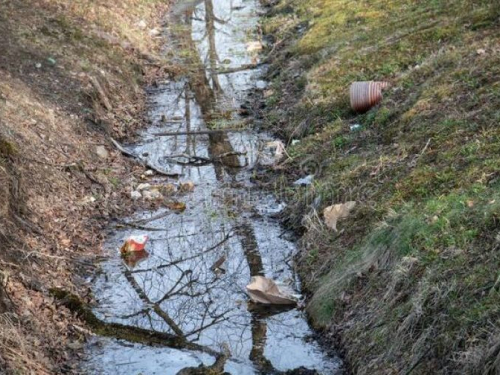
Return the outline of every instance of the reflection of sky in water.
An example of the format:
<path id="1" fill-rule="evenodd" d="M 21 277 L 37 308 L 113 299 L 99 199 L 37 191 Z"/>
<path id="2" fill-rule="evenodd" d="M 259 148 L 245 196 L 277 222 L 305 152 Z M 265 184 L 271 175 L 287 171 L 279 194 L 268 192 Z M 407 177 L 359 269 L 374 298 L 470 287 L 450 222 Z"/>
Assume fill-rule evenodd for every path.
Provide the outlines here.
<path id="1" fill-rule="evenodd" d="M 219 69 L 237 68 L 247 64 L 257 63 L 257 51 L 247 51 L 247 43 L 255 41 L 257 37 L 253 31 L 257 28 L 258 19 L 255 15 L 255 4 L 251 1 L 236 0 L 232 1 L 215 1 L 213 3 L 214 23 L 214 32 L 207 30 L 205 20 L 205 3 L 200 4 L 196 9 L 193 21 L 193 37 L 197 44 L 200 55 L 209 71 L 206 75 L 210 78 L 210 70 Z M 230 103 L 236 104 L 240 102 L 246 90 L 253 88 L 257 79 L 257 72 L 253 70 L 246 70 L 224 75 L 217 76 L 225 96 L 225 100 Z M 211 53 L 211 43 L 215 44 L 216 54 Z M 214 54 L 216 58 L 214 62 L 211 58 Z"/>
<path id="2" fill-rule="evenodd" d="M 268 136 L 252 132 L 229 133 L 220 138 L 203 135 L 181 135 L 173 137 L 154 137 L 152 133 L 207 130 L 203 114 L 185 78 L 153 89 L 149 97 L 152 126 L 143 132 L 141 143 L 133 147 L 134 151 L 156 166 L 170 172 L 182 174 L 181 180 L 192 180 L 196 186 L 195 191 L 175 198 L 186 203 L 187 209 L 182 213 L 162 211 L 138 214 L 130 220 L 147 219 L 165 212 L 166 216 L 143 225 L 156 230 L 125 230 L 117 232 L 108 239 L 106 249 L 110 259 L 102 264 L 103 273 L 96 280 L 94 291 L 99 306 L 94 310 L 102 319 L 143 328 L 174 333 L 174 329 L 154 309 L 153 302 L 168 316 L 190 341 L 218 350 L 225 343 L 233 356 L 224 369 L 233 374 L 253 374 L 258 372 L 249 357 L 257 341 L 264 344 L 260 351 L 278 371 L 302 366 L 316 369 L 325 374 L 333 374 L 338 366 L 337 360 L 327 359 L 316 342 L 307 340 L 312 333 L 302 313 L 292 310 L 261 319 L 260 330 L 255 328 L 255 319 L 247 309 L 245 287 L 250 281 L 249 263 L 252 259 L 263 266 L 262 274 L 297 289 L 299 285 L 291 265 L 296 246 L 285 237 L 279 224 L 267 216 L 282 208 L 270 195 L 251 189 L 249 168 L 227 168 L 223 163 L 202 166 L 180 165 L 184 155 L 213 157 L 214 150 L 235 151 L 246 154 L 236 157 L 240 166 L 253 166 L 262 144 L 271 140 Z M 216 97 L 218 108 L 235 107 L 255 84 L 258 71 L 242 71 L 224 75 L 212 75 L 210 69 L 234 67 L 255 62 L 254 55 L 247 53 L 246 44 L 251 39 L 257 24 L 255 13 L 257 0 L 212 0 L 215 30 L 206 30 L 205 1 L 180 2 L 175 7 L 175 13 L 181 14 L 190 8 L 185 4 L 197 4 L 196 10 L 192 13 L 193 39 L 198 42 L 197 50 L 203 63 L 208 67 L 207 77 L 212 89 L 219 84 L 222 93 Z M 97 373 L 110 374 L 115 373 L 174 374 L 184 367 L 212 363 L 213 359 L 200 353 L 102 340 L 103 347 L 93 346 L 90 350 L 89 369 Z M 126 267 L 117 250 L 129 234 L 147 233 L 150 238 L 147 247 L 149 257 L 143 259 L 133 268 Z M 211 266 L 223 257 L 224 273 L 215 273 Z M 148 302 L 133 288 L 145 293 Z"/>

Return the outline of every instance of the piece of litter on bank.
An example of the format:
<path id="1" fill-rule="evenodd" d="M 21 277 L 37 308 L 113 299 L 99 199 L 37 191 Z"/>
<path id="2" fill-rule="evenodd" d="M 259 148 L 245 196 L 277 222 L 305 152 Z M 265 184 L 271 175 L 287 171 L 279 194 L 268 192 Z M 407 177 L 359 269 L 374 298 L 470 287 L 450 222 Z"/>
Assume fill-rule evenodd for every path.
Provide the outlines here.
<path id="1" fill-rule="evenodd" d="M 124 243 L 120 249 L 121 254 L 126 254 L 139 251 L 143 251 L 145 248 L 146 243 L 148 240 L 148 236 L 146 235 L 132 235 L 127 238 Z"/>
<path id="2" fill-rule="evenodd" d="M 262 276 L 253 276 L 251 279 L 251 283 L 246 286 L 248 294 L 251 300 L 256 303 L 282 305 L 297 305 L 297 299 L 292 294 L 282 291 L 274 281 Z"/>
<path id="3" fill-rule="evenodd" d="M 295 145 L 300 143 L 300 140 L 296 139 L 294 139 L 293 141 L 292 139 L 291 145 L 294 146 L 295 146 Z"/>
<path id="4" fill-rule="evenodd" d="M 107 159 L 109 156 L 109 154 L 107 150 L 104 146 L 100 145 L 97 145 L 95 149 L 96 154 L 102 159 Z"/>
<path id="5" fill-rule="evenodd" d="M 279 140 L 267 142 L 266 147 L 274 153 L 275 160 L 276 162 L 280 160 L 285 154 L 285 146 L 283 142 Z"/>
<path id="6" fill-rule="evenodd" d="M 148 170 L 146 171 L 145 171 L 144 175 L 147 176 L 153 176 L 155 172 L 152 170 Z"/>
<path id="7" fill-rule="evenodd" d="M 159 36 L 161 33 L 161 31 L 159 29 L 155 28 L 149 30 L 149 35 L 153 37 Z"/>
<path id="8" fill-rule="evenodd" d="M 274 91 L 271 89 L 267 90 L 266 89 L 263 93 L 264 98 L 266 99 L 274 95 Z"/>
<path id="9" fill-rule="evenodd" d="M 145 20 L 140 20 L 140 21 L 136 23 L 136 26 L 140 29 L 145 29 L 147 26 L 147 24 Z"/>
<path id="10" fill-rule="evenodd" d="M 349 201 L 345 203 L 337 204 L 325 208 L 323 212 L 325 223 L 328 227 L 336 231 L 337 231 L 337 221 L 342 218 L 346 218 L 349 214 L 351 210 L 355 207 L 356 203 L 355 201 Z"/>
<path id="11" fill-rule="evenodd" d="M 148 183 L 142 183 L 137 186 L 137 191 L 141 191 L 150 189 L 151 187 L 152 186 Z"/>
<path id="12" fill-rule="evenodd" d="M 359 112 L 366 112 L 371 108 L 379 103 L 382 99 L 382 90 L 388 87 L 388 82 L 362 81 L 360 82 L 352 82 L 350 89 L 350 101 L 351 107 L 354 111 Z"/>
<path id="13" fill-rule="evenodd" d="M 96 201 L 96 198 L 92 196 L 87 196 L 83 198 L 81 202 L 82 204 L 86 204 L 93 203 Z"/>
<path id="14" fill-rule="evenodd" d="M 350 125 L 350 131 L 356 131 L 361 130 L 362 126 L 359 124 L 352 124 L 354 125 Z"/>
<path id="15" fill-rule="evenodd" d="M 311 184 L 314 178 L 314 175 L 308 175 L 308 176 L 301 178 L 297 180 L 293 183 L 295 185 L 306 186 Z"/>
<path id="16" fill-rule="evenodd" d="M 252 42 L 248 42 L 246 46 L 247 46 L 247 52 L 251 52 L 258 51 L 262 50 L 263 47 L 261 42 L 259 41 L 250 41 Z"/>

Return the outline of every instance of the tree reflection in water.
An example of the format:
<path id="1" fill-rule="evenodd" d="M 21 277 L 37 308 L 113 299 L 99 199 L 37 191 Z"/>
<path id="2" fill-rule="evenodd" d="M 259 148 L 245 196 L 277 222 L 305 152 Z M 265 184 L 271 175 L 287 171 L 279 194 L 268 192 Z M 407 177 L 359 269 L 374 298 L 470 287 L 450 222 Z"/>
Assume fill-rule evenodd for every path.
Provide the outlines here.
<path id="1" fill-rule="evenodd" d="M 187 197 L 189 209 L 180 215 L 172 214 L 148 224 L 159 229 L 152 234 L 148 247 L 151 256 L 135 267 L 119 266 L 120 275 L 109 295 L 114 291 L 113 320 L 153 331 L 172 333 L 187 345 L 196 344 L 198 349 L 218 358 L 212 369 L 221 372 L 230 352 L 230 361 L 237 363 L 249 358 L 255 371 L 266 374 L 280 374 L 264 351 L 268 334 L 268 319 L 284 310 L 257 307 L 248 302 L 244 288 L 252 275 L 265 275 L 269 270 L 284 277 L 293 277 L 293 271 L 284 264 L 293 251 L 293 245 L 280 237 L 281 230 L 278 225 L 257 224 L 255 217 L 256 207 L 240 198 L 246 192 L 238 186 L 249 179 L 249 172 L 243 168 L 246 164 L 239 154 L 256 146 L 235 144 L 235 137 L 222 131 L 205 136 L 185 135 L 154 142 L 155 154 L 169 153 L 162 158 L 157 156 L 159 162 L 180 168 L 171 157 L 173 152 L 190 156 L 202 156 L 219 162 L 203 166 L 182 165 L 180 172 L 194 179 L 201 187 Z M 233 101 L 238 81 L 232 85 L 231 79 L 216 72 L 222 63 L 217 49 L 218 37 L 229 24 L 239 22 L 232 18 L 232 10 L 225 13 L 224 19 L 215 15 L 213 0 L 191 2 L 184 10 L 181 5 L 171 22 L 170 39 L 175 41 L 175 49 L 187 71 L 187 75 L 171 85 L 173 91 L 168 94 L 168 110 L 182 115 L 182 122 L 176 130 L 189 132 L 208 129 L 220 120 L 236 120 Z M 193 20 L 204 23 L 203 33 L 193 33 Z M 221 260 L 225 272 L 215 272 L 214 264 Z M 290 323 L 276 315 L 276 323 L 287 327 Z M 186 369 L 181 373 L 196 373 L 202 369 Z M 202 43 L 206 49 L 198 48 Z M 193 34 L 199 37 L 195 42 Z"/>

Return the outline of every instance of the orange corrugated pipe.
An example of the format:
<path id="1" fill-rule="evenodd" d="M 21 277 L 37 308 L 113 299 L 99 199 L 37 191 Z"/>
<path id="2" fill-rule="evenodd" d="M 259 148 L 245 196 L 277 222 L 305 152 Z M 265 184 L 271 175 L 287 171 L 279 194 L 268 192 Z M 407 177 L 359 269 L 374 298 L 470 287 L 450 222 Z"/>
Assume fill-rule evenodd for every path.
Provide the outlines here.
<path id="1" fill-rule="evenodd" d="M 382 100 L 382 90 L 388 87 L 388 82 L 366 81 L 362 81 L 358 82 L 353 82 L 350 87 L 350 101 L 351 107 L 354 111 L 359 112 L 365 112 L 377 104 Z"/>

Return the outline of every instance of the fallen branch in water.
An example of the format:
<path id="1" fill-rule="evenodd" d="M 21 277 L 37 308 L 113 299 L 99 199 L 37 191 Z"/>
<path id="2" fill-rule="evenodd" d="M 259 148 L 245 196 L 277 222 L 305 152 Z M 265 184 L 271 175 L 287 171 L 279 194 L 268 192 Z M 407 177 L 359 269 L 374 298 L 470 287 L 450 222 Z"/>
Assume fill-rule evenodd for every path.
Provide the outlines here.
<path id="1" fill-rule="evenodd" d="M 58 288 L 54 288 L 49 291 L 62 305 L 66 307 L 84 321 L 85 321 L 91 330 L 98 335 L 120 339 L 132 342 L 156 346 L 161 346 L 179 349 L 187 349 L 199 351 L 215 356 L 218 358 L 224 355 L 207 347 L 187 341 L 184 337 L 181 337 L 167 333 L 130 326 L 117 323 L 111 323 L 105 322 L 96 317 L 89 307 L 77 296 L 67 291 Z"/>
<path id="2" fill-rule="evenodd" d="M 128 157 L 134 158 L 136 160 L 141 164 L 150 169 L 153 170 L 159 174 L 170 177 L 178 178 L 181 175 L 177 173 L 169 173 L 159 169 L 132 152 L 131 152 L 127 150 L 118 142 L 112 138 L 110 136 L 110 140 L 117 149 L 124 155 Z"/>
<path id="3" fill-rule="evenodd" d="M 213 71 L 209 71 L 209 72 L 217 74 L 229 74 L 238 72 L 242 71 L 255 69 L 263 65 L 264 65 L 264 61 L 259 63 L 251 64 L 245 64 L 237 67 L 222 69 L 218 69 Z"/>
<path id="4" fill-rule="evenodd" d="M 231 156 L 239 156 L 246 155 L 246 152 L 240 152 L 234 151 L 232 152 L 228 152 L 217 155 L 212 158 L 210 158 L 185 154 L 181 154 L 169 156 L 165 157 L 165 159 L 173 159 L 184 158 L 188 161 L 183 162 L 176 160 L 176 164 L 183 165 L 197 165 L 195 166 L 205 165 L 213 163 L 223 163 L 222 159 Z"/>
<path id="5" fill-rule="evenodd" d="M 116 224 L 115 228 L 120 229 L 129 227 L 130 228 L 147 231 L 158 231 L 156 232 L 164 231 L 168 231 L 169 229 L 144 226 L 132 223 L 123 222 L 119 222 L 121 223 Z"/>
<path id="6" fill-rule="evenodd" d="M 149 223 L 166 217 L 171 214 L 171 212 L 167 210 L 166 212 L 156 215 L 150 218 L 135 220 L 137 221 L 125 222 L 120 222 L 119 224 L 127 226 L 137 225 L 141 225 Z"/>
<path id="7" fill-rule="evenodd" d="M 162 132 L 154 133 L 151 135 L 158 136 L 171 136 L 192 135 L 207 135 L 220 133 L 231 132 L 243 132 L 248 130 L 245 128 L 230 128 L 228 129 L 204 130 L 200 131 L 192 131 L 170 132 Z"/>

